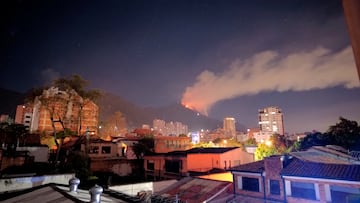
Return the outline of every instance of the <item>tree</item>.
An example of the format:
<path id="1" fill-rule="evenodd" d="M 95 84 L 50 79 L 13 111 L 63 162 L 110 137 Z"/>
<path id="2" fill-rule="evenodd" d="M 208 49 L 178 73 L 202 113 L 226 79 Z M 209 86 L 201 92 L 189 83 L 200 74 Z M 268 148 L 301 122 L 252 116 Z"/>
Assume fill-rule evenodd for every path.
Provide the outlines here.
<path id="1" fill-rule="evenodd" d="M 133 146 L 133 150 L 137 158 L 138 159 L 142 159 L 144 155 L 146 155 L 150 154 L 154 152 L 154 138 L 151 136 L 146 136 L 138 141 L 138 143 L 135 143 Z"/>
<path id="2" fill-rule="evenodd" d="M 11 123 L 4 122 L 0 124 L 0 133 L 2 140 L 2 144 L 5 145 L 5 143 L 9 142 L 14 146 L 19 147 L 20 143 L 20 139 L 21 139 L 25 142 L 26 135 L 28 134 L 28 130 L 27 127 L 22 124 L 19 124 Z M 10 137 L 10 141 L 9 140 Z"/>
<path id="3" fill-rule="evenodd" d="M 287 142 L 285 136 L 279 134 L 275 134 L 271 136 L 269 140 L 270 140 L 271 145 L 273 145 L 277 151 L 277 152 L 281 154 L 287 152 L 285 151 L 289 151 L 288 150 L 286 143 Z"/>
<path id="4" fill-rule="evenodd" d="M 1 122 L 0 125 L 0 135 L 2 142 L 3 147 L 5 147 L 5 145 L 7 138 L 8 134 L 7 132 L 8 126 L 11 124 L 7 122 Z"/>
<path id="5" fill-rule="evenodd" d="M 324 134 L 320 132 L 313 132 L 309 134 L 301 140 L 300 139 L 299 148 L 300 150 L 304 150 L 309 148 L 313 146 L 323 146 L 334 143 L 330 140 L 330 139 L 327 133 Z"/>
<path id="6" fill-rule="evenodd" d="M 102 93 L 98 90 L 88 90 L 86 89 L 89 83 L 80 76 L 76 74 L 67 77 L 59 78 L 54 81 L 53 80 L 53 85 L 61 90 L 68 92 L 75 91 L 82 99 L 74 101 L 77 106 L 79 107 L 78 118 L 79 125 L 77 134 L 81 134 L 82 130 L 82 119 L 83 109 L 86 104 L 90 102 L 95 102 L 100 98 L 101 94 Z"/>
<path id="7" fill-rule="evenodd" d="M 35 88 L 28 92 L 26 101 L 32 101 L 34 105 L 38 105 L 42 108 L 45 108 L 49 115 L 53 132 L 54 141 L 57 147 L 57 153 L 55 163 L 57 163 L 63 140 L 66 136 L 70 136 L 72 133 L 67 129 L 71 129 L 70 125 L 73 125 L 74 121 L 73 115 L 78 115 L 75 119 L 77 123 L 77 133 L 81 135 L 82 129 L 82 116 L 83 107 L 88 103 L 96 99 L 100 96 L 100 92 L 97 90 L 87 90 L 86 87 L 88 83 L 78 75 L 74 75 L 67 77 L 59 78 L 53 81 L 52 88 L 47 89 L 47 87 Z M 61 128 L 60 132 L 57 132 L 57 126 Z M 73 111 L 78 111 L 78 114 L 73 114 Z M 60 142 L 57 142 L 59 138 Z"/>
<path id="8" fill-rule="evenodd" d="M 360 127 L 356 121 L 352 121 L 341 117 L 338 119 L 341 121 L 334 125 L 330 126 L 327 132 L 326 133 L 331 141 L 331 142 L 335 144 L 343 147 L 347 149 L 353 149 L 358 148 L 360 147 L 356 145 L 359 144 L 360 136 Z"/>
<path id="9" fill-rule="evenodd" d="M 255 152 L 255 160 L 261 160 L 265 158 L 266 157 L 273 155 L 278 154 L 278 152 L 274 146 L 273 145 L 269 145 L 269 146 L 264 143 L 260 143 L 260 145 L 259 143 Z"/>
<path id="10" fill-rule="evenodd" d="M 339 120 L 341 121 L 334 125 L 330 126 L 326 133 L 314 132 L 309 134 L 301 140 L 299 145 L 301 150 L 309 148 L 313 146 L 337 145 L 345 148 L 349 150 L 360 150 L 360 128 L 357 122 L 353 121 L 340 117 Z"/>
<path id="11" fill-rule="evenodd" d="M 77 177 L 83 181 L 87 180 L 87 178 L 91 175 L 91 171 L 89 169 L 90 167 L 89 158 L 86 153 L 80 152 L 71 152 L 68 156 L 66 161 L 64 165 L 63 166 L 63 170 L 64 168 L 65 172 L 75 172 L 76 177 Z"/>
<path id="12" fill-rule="evenodd" d="M 246 146 L 256 146 L 257 144 L 256 139 L 254 138 L 250 138 L 246 140 L 244 144 Z"/>

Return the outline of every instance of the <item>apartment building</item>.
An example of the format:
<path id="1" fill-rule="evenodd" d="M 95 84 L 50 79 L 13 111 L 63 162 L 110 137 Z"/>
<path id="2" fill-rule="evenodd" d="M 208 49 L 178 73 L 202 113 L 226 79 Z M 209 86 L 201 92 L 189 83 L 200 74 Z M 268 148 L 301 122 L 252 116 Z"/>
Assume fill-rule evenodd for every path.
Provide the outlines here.
<path id="1" fill-rule="evenodd" d="M 53 87 L 43 91 L 43 94 L 35 99 L 33 103 L 24 105 L 18 105 L 16 111 L 15 122 L 29 126 L 30 133 L 40 132 L 51 133 L 53 129 L 52 123 L 50 117 L 52 116 L 55 122 L 55 129 L 59 131 L 63 130 L 61 123 L 57 122 L 61 119 L 65 127 L 75 132 L 80 130 L 80 134 L 86 134 L 87 129 L 96 134 L 98 129 L 98 121 L 99 109 L 97 105 L 90 100 L 84 99 L 78 95 L 75 91 L 65 92 Z"/>
<path id="2" fill-rule="evenodd" d="M 267 107 L 259 110 L 258 119 L 259 117 L 259 125 L 260 131 L 267 132 L 276 133 L 282 135 L 284 135 L 284 131 L 283 116 L 282 110 L 278 107 L 270 106 L 272 107 Z"/>
<path id="3" fill-rule="evenodd" d="M 173 151 L 177 151 L 186 150 L 190 148 L 191 146 L 191 138 L 186 136 L 182 137 L 172 136 L 155 136 L 154 139 L 154 144 L 155 150 L 154 148 L 155 153 L 165 153 Z"/>

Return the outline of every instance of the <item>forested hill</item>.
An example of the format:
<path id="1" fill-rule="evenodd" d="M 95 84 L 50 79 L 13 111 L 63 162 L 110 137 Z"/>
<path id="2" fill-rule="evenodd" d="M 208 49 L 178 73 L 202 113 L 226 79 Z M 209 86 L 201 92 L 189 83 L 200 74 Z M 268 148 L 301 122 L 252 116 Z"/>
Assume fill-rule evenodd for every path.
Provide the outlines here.
<path id="1" fill-rule="evenodd" d="M 100 121 L 105 122 L 107 118 L 117 111 L 121 112 L 126 118 L 129 128 L 141 127 L 143 123 L 152 126 L 153 119 L 161 119 L 167 122 L 174 121 L 178 121 L 189 126 L 189 130 L 209 129 L 210 130 L 222 127 L 222 121 L 204 116 L 186 108 L 179 104 L 173 104 L 166 106 L 157 108 L 141 107 L 134 104 L 119 96 L 104 92 L 98 102 L 100 111 Z M 15 118 L 16 106 L 24 103 L 25 94 L 0 88 L 0 114 L 9 114 L 11 118 Z M 237 124 L 237 130 L 244 130 L 244 126 L 238 123 Z"/>

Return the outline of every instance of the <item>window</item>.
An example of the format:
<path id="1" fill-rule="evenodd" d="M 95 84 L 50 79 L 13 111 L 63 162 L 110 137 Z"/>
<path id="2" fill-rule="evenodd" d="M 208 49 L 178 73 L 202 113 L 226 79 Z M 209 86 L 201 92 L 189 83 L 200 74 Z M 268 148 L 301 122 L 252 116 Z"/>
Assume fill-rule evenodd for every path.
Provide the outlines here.
<path id="1" fill-rule="evenodd" d="M 245 190 L 257 192 L 259 192 L 259 180 L 258 178 L 254 178 L 242 177 L 242 189 Z"/>
<path id="2" fill-rule="evenodd" d="M 90 154 L 98 154 L 99 150 L 99 147 L 97 146 L 90 146 L 89 153 Z"/>
<path id="3" fill-rule="evenodd" d="M 330 186 L 331 194 L 331 198 L 332 202 L 358 202 L 360 199 L 360 190 L 359 188 L 355 188 L 339 186 L 332 186 L 334 185 Z M 354 199 L 354 201 L 349 201 L 347 200 L 351 200 Z"/>
<path id="4" fill-rule="evenodd" d="M 147 163 L 147 170 L 154 170 L 154 161 L 152 160 L 148 160 Z"/>
<path id="5" fill-rule="evenodd" d="M 291 196 L 296 197 L 307 199 L 316 200 L 316 197 L 314 185 L 313 183 L 299 182 L 291 182 Z"/>
<path id="6" fill-rule="evenodd" d="M 270 180 L 270 194 L 275 195 L 280 195 L 280 184 L 279 180 Z"/>
<path id="7" fill-rule="evenodd" d="M 181 161 L 177 160 L 166 160 L 165 163 L 165 170 L 166 172 L 179 173 L 181 168 L 180 169 L 181 165 Z"/>
<path id="8" fill-rule="evenodd" d="M 111 147 L 109 146 L 103 146 L 102 149 L 102 154 L 110 154 L 111 152 Z"/>

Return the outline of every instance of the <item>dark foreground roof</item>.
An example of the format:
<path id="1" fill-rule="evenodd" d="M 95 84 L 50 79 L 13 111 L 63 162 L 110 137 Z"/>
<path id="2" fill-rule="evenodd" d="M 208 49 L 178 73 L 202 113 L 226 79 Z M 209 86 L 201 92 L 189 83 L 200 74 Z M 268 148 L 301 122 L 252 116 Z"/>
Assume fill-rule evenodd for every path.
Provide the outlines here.
<path id="1" fill-rule="evenodd" d="M 75 193 L 69 191 L 69 186 L 60 184 L 51 183 L 39 186 L 38 186 L 23 190 L 14 192 L 6 192 L 0 194 L 0 202 L 7 203 L 23 202 L 30 203 L 55 202 L 58 203 L 88 203 L 91 198 L 88 190 L 82 190 L 80 189 Z M 145 202 L 144 197 L 136 196 L 132 196 L 113 190 L 105 189 L 101 195 L 101 202 L 131 203 L 136 203 Z M 159 196 L 151 193 L 149 197 L 153 203 L 167 203 L 176 201 L 172 198 Z M 183 203 L 183 201 L 178 201 L 179 203 Z"/>
<path id="2" fill-rule="evenodd" d="M 215 148 L 193 148 L 186 151 L 188 153 L 186 154 L 202 153 L 218 153 L 218 154 L 227 152 L 235 149 L 239 147 L 229 147 L 225 148 L 221 147 L 215 147 L 217 148 L 213 147 Z"/>
<path id="3" fill-rule="evenodd" d="M 216 147 L 212 148 L 194 148 L 184 151 L 173 151 L 165 153 L 155 153 L 147 155 L 149 156 L 169 156 L 186 157 L 187 155 L 188 154 L 219 154 L 227 152 L 239 148 L 237 147 L 229 147 L 225 148 Z"/>
<path id="4" fill-rule="evenodd" d="M 360 165 L 355 164 L 351 165 L 347 164 L 336 164 L 322 163 L 318 163 L 307 161 L 303 161 L 297 158 L 293 158 L 293 160 L 282 170 L 280 174 L 286 176 L 293 176 L 304 177 L 319 178 L 330 179 L 343 180 L 356 181 L 360 181 Z"/>
<path id="5" fill-rule="evenodd" d="M 183 202 L 192 203 L 207 202 L 214 198 L 214 195 L 219 195 L 219 192 L 225 192 L 226 189 L 231 188 L 232 184 L 231 182 L 211 180 L 207 179 L 197 178 L 191 177 L 187 177 L 182 179 L 176 183 L 168 187 L 163 190 L 158 192 L 158 195 L 165 197 L 173 197 L 177 196 L 179 200 Z M 175 201 L 170 201 L 173 202 Z"/>
<path id="6" fill-rule="evenodd" d="M 234 167 L 231 168 L 230 171 L 246 172 L 255 173 L 260 173 L 264 171 L 264 160 L 260 160 L 262 161 L 258 161 L 245 164 Z"/>

